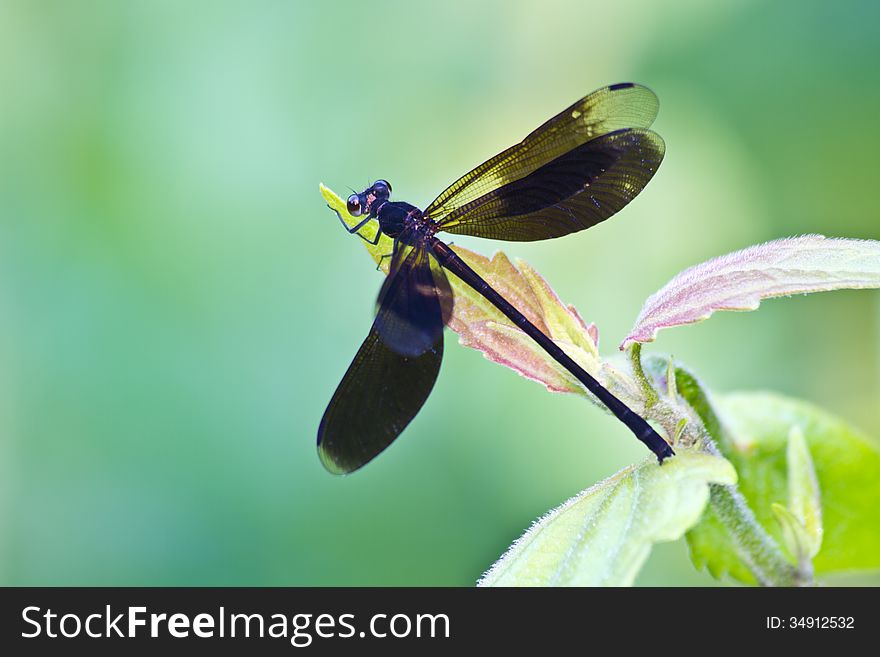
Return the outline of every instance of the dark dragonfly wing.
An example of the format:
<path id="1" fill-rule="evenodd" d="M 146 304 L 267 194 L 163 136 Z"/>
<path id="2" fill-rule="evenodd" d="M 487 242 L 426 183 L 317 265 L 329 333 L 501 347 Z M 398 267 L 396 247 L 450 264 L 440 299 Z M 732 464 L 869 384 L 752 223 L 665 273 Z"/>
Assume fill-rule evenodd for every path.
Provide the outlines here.
<path id="1" fill-rule="evenodd" d="M 657 133 L 641 129 L 622 129 L 596 138 L 560 156 L 524 177 L 495 189 L 450 213 L 440 224 L 440 229 L 451 233 L 514 241 L 533 241 L 557 237 L 589 228 L 618 212 L 642 191 L 659 167 L 664 153 L 664 143 Z"/>
<path id="2" fill-rule="evenodd" d="M 417 357 L 403 356 L 389 348 L 381 338 L 377 329 L 373 326 L 334 394 L 323 416 L 318 431 L 318 453 L 323 465 L 332 473 L 343 474 L 355 471 L 374 458 L 393 442 L 419 411 L 434 385 L 441 365 L 443 349 L 442 333 L 435 345 Z"/>
<path id="3" fill-rule="evenodd" d="M 318 430 L 318 450 L 321 461 L 328 470 L 338 474 L 352 472 L 370 461 L 394 441 L 419 411 L 433 387 L 441 365 L 443 349 L 443 329 L 452 312 L 452 292 L 447 278 L 436 258 L 429 252 L 425 239 L 415 230 L 406 230 L 400 235 L 389 273 L 380 292 L 377 315 L 369 334 L 359 350 L 328 405 Z"/>
<path id="4" fill-rule="evenodd" d="M 535 130 L 521 142 L 487 161 L 451 185 L 426 209 L 425 214 L 448 232 L 500 239 L 526 241 L 555 237 L 586 228 L 612 215 L 638 194 L 651 178 L 662 160 L 665 149 L 662 138 L 646 129 L 656 117 L 658 106 L 657 97 L 648 88 L 628 83 L 602 88 L 577 102 Z"/>
<path id="5" fill-rule="evenodd" d="M 407 229 L 398 236 L 396 248 L 389 271 L 378 297 L 378 310 L 374 325 L 384 343 L 391 349 L 401 355 L 415 357 L 432 348 L 442 336 L 442 331 L 451 316 L 453 305 L 453 295 L 447 277 L 439 263 L 430 251 L 424 237 L 419 234 L 417 229 Z"/>

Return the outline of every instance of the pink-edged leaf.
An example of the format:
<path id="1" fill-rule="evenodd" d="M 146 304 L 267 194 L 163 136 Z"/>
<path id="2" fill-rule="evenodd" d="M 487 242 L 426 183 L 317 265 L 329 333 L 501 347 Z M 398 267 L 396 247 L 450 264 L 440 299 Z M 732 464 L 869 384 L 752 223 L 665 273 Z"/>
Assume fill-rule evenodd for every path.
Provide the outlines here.
<path id="1" fill-rule="evenodd" d="M 472 268 L 587 371 L 596 376 L 601 364 L 597 349 L 598 331 L 594 325 L 587 325 L 574 308 L 562 303 L 543 278 L 524 262 L 518 261 L 516 266 L 500 251 L 490 258 L 460 247 L 452 247 Z M 528 378 L 543 384 L 552 392 L 587 393 L 582 385 L 566 370 L 561 367 L 529 337 L 505 317 L 481 295 L 454 276 L 449 276 L 455 292 L 455 306 L 449 327 L 459 334 L 460 344 L 482 351 L 486 358 L 510 368 Z"/>
<path id="2" fill-rule="evenodd" d="M 683 271 L 647 300 L 633 328 L 619 348 L 624 349 L 633 342 L 652 342 L 660 329 L 699 322 L 722 310 L 747 311 L 757 309 L 762 299 L 788 295 L 842 289 L 880 288 L 880 241 L 829 238 L 819 235 L 806 235 L 767 242 L 710 260 Z"/>
<path id="3" fill-rule="evenodd" d="M 510 368 L 525 377 L 543 384 L 550 390 L 554 392 L 574 393 L 583 391 L 583 387 L 565 370 L 559 366 L 543 352 L 535 352 L 531 338 L 520 330 L 508 324 L 502 324 L 491 321 L 472 323 L 459 332 L 461 344 L 481 351 L 487 359 Z M 566 352 L 571 353 L 571 346 L 559 344 Z"/>

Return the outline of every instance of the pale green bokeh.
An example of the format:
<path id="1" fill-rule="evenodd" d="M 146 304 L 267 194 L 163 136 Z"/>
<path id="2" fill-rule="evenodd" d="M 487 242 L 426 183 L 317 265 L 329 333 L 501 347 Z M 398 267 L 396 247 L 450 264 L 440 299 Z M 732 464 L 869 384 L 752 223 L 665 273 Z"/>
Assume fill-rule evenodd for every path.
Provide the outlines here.
<path id="1" fill-rule="evenodd" d="M 472 584 L 536 516 L 645 455 L 644 449 L 619 423 L 576 396 L 554 395 L 457 345 L 451 333 L 442 373 L 430 401 L 394 447 L 353 477 L 335 478 L 323 471 L 315 452 L 316 426 L 336 384 L 366 333 L 381 279 L 356 238 L 345 234 L 316 191 L 320 180 L 341 192 L 382 177 L 392 181 L 396 197 L 424 206 L 454 178 L 521 137 L 572 101 L 603 84 L 634 79 L 651 87 L 662 100 L 656 128 L 667 142 L 667 159 L 646 191 L 618 217 L 583 234 L 535 245 L 454 240 L 486 254 L 500 247 L 528 262 L 600 329 L 602 354 L 612 355 L 646 298 L 683 267 L 768 239 L 806 233 L 880 239 L 876 155 L 880 150 L 880 51 L 877 3 L 767 2 L 333 2 L 21 2 L 0 5 L 0 496 L 0 584 Z M 846 291 L 765 303 L 756 314 L 721 314 L 702 324 L 665 331 L 646 352 L 672 352 L 715 390 L 769 388 L 820 404 L 873 435 L 880 433 L 880 295 L 870 291 Z M 691 568 L 682 542 L 655 549 L 637 584 L 712 583 Z"/>

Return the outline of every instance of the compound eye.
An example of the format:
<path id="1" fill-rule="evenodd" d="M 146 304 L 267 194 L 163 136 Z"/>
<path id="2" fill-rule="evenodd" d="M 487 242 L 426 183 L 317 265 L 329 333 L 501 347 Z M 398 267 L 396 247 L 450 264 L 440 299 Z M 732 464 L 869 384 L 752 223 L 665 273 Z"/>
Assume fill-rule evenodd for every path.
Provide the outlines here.
<path id="1" fill-rule="evenodd" d="M 383 196 L 388 197 L 391 193 L 391 185 L 385 180 L 379 180 L 376 181 L 373 185 L 373 189 L 377 197 L 378 196 Z"/>
<path id="2" fill-rule="evenodd" d="M 363 210 L 360 198 L 357 194 L 352 194 L 347 200 L 347 209 L 350 215 L 355 216 L 359 216 L 362 214 Z"/>

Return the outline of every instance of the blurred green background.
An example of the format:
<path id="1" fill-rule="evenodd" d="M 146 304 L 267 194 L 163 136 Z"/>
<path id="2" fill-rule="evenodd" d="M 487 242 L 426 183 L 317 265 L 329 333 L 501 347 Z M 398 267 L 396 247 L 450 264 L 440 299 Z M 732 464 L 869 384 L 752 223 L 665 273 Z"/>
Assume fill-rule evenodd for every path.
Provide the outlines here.
<path id="1" fill-rule="evenodd" d="M 471 585 L 531 520 L 575 493 L 646 454 L 621 425 L 578 398 L 555 395 L 458 345 L 449 332 L 446 362 L 432 398 L 398 442 L 370 466 L 348 478 L 331 477 L 319 464 L 313 443 L 323 408 L 367 331 L 380 279 L 358 239 L 345 234 L 318 194 L 319 180 L 343 193 L 383 176 L 393 183 L 396 197 L 424 206 L 450 182 L 592 89 L 631 79 L 651 86 L 662 100 L 656 128 L 667 141 L 667 159 L 646 192 L 617 217 L 585 234 L 534 245 L 455 240 L 487 254 L 498 248 L 530 262 L 601 331 L 603 352 L 612 356 L 647 296 L 686 266 L 756 242 L 803 233 L 880 239 L 877 189 L 880 101 L 880 4 L 873 2 L 563 2 L 34 2 L 6 0 L 0 11 L 0 584 L 381 585 Z M 720 314 L 704 324 L 667 331 L 647 351 L 673 353 L 715 390 L 771 389 L 816 402 L 876 436 L 880 433 L 880 293 L 846 291 L 765 303 L 757 314 Z M 682 542 L 656 548 L 638 581 L 641 585 L 712 584 L 708 574 L 694 572 Z"/>

